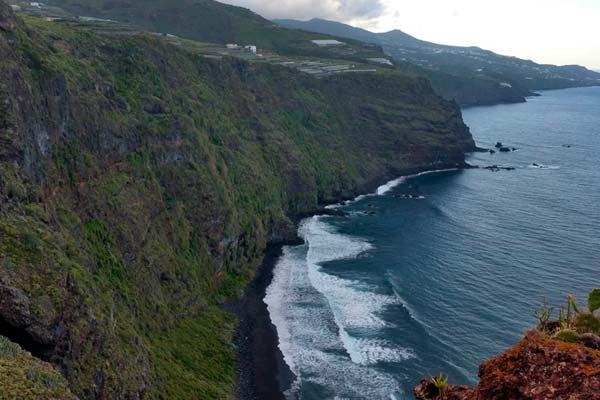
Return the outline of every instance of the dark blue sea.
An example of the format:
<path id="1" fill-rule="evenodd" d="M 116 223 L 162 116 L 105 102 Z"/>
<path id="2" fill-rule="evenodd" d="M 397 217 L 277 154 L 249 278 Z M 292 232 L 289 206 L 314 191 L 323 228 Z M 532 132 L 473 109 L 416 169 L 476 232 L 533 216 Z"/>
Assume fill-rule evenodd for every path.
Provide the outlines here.
<path id="1" fill-rule="evenodd" d="M 465 109 L 464 118 L 479 146 L 489 148 L 499 141 L 518 150 L 510 153 L 477 153 L 468 158 L 474 165 L 514 167 L 514 171 L 465 170 L 450 171 L 399 179 L 341 208 L 351 214 L 347 217 L 314 217 L 304 221 L 299 231 L 308 244 L 284 249 L 265 299 L 280 338 L 280 346 L 286 361 L 298 378 L 287 397 L 311 400 L 334 399 L 413 399 L 412 389 L 422 378 L 444 372 L 452 383 L 476 385 L 479 363 L 513 346 L 536 321 L 532 314 L 546 295 L 550 303 L 560 305 L 567 294 L 574 294 L 584 305 L 587 291 L 600 285 L 600 87 L 545 92 L 523 104 Z"/>

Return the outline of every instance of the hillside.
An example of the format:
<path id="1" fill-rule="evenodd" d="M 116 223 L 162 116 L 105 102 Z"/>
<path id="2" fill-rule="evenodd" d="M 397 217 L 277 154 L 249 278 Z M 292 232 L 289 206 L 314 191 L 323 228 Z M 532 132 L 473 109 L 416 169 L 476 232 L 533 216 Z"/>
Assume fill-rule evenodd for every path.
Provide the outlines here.
<path id="1" fill-rule="evenodd" d="M 285 55 L 295 55 L 357 59 L 362 58 L 384 56 L 381 48 L 376 45 L 351 40 L 346 42 L 351 51 L 339 52 L 334 49 L 320 48 L 312 43 L 311 40 L 333 39 L 328 35 L 305 32 L 283 28 L 267 20 L 247 9 L 223 4 L 213 0 L 149 0 L 145 1 L 133 0 L 50 0 L 44 4 L 59 7 L 74 15 L 109 19 L 138 26 L 151 31 L 173 35 L 198 41 L 224 44 L 229 43 L 250 44 Z"/>
<path id="2" fill-rule="evenodd" d="M 71 398 L 71 392 L 80 399 L 129 398 L 165 399 L 232 398 L 235 360 L 231 339 L 237 321 L 220 306 L 240 296 L 262 259 L 267 245 L 295 239 L 292 218 L 319 208 L 320 204 L 371 190 L 385 180 L 412 171 L 464 166 L 464 153 L 475 145 L 456 105 L 437 96 L 425 79 L 398 72 L 334 75 L 318 79 L 282 66 L 247 62 L 229 57 L 207 58 L 190 48 L 165 41 L 151 34 L 102 35 L 57 21 L 25 16 L 21 20 L 0 0 L 0 72 L 4 78 L 0 86 L 0 331 L 0 363 L 17 344 L 32 355 L 8 360 L 24 368 L 58 368 L 70 390 L 56 374 L 47 372 L 52 398 Z M 1 372 L 2 394 L 19 389 L 23 377 Z"/>
<path id="3" fill-rule="evenodd" d="M 398 30 L 385 33 L 375 33 L 336 22 L 317 19 L 308 21 L 278 20 L 274 22 L 289 28 L 340 36 L 368 42 L 382 46 L 387 54 L 399 62 L 405 62 L 418 65 L 433 84 L 435 89 L 446 98 L 454 98 L 463 106 L 525 101 L 525 97 L 532 95 L 535 90 L 559 89 L 564 88 L 595 85 L 600 85 L 600 74 L 579 66 L 558 66 L 537 64 L 531 61 L 501 55 L 475 47 L 446 46 L 420 40 Z"/>

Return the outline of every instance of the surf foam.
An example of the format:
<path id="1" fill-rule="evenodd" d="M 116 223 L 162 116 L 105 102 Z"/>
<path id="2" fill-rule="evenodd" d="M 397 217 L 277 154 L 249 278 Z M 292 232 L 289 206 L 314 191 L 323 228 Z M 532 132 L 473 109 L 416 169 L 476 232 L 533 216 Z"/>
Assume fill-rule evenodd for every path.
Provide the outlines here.
<path id="1" fill-rule="evenodd" d="M 297 398 L 303 384 L 317 385 L 330 394 L 325 397 L 389 399 L 391 394 L 399 392 L 399 384 L 395 377 L 372 367 L 379 362 L 400 362 L 414 356 L 411 350 L 398 347 L 376 336 L 379 329 L 387 325 L 377 314 L 385 307 L 396 302 L 395 297 L 377 293 L 371 287 L 358 281 L 343 279 L 324 272 L 320 264 L 330 261 L 357 257 L 373 247 L 364 240 L 340 234 L 321 217 L 312 217 L 302 223 L 299 232 L 308 243 L 297 247 L 285 247 L 283 254 L 276 266 L 272 284 L 268 287 L 265 299 L 271 318 L 278 331 L 279 345 L 286 362 L 298 379 L 286 395 L 289 399 Z M 356 337 L 353 333 L 356 329 L 374 334 Z"/>

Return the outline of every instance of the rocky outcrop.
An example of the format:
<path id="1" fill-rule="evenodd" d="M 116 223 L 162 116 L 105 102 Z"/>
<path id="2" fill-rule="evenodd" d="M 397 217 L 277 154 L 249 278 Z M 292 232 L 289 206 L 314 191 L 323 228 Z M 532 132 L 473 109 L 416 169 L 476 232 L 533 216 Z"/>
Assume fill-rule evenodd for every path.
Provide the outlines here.
<path id="1" fill-rule="evenodd" d="M 600 351 L 577 344 L 567 343 L 546 337 L 537 330 L 530 330 L 520 343 L 503 354 L 482 364 L 479 371 L 479 385 L 474 388 L 463 386 L 447 385 L 445 400 L 501 400 L 512 399 L 545 400 L 549 399 L 594 400 L 600 399 Z M 435 400 L 440 399 L 438 390 L 431 380 L 424 380 L 415 389 L 414 393 L 418 400 Z"/>

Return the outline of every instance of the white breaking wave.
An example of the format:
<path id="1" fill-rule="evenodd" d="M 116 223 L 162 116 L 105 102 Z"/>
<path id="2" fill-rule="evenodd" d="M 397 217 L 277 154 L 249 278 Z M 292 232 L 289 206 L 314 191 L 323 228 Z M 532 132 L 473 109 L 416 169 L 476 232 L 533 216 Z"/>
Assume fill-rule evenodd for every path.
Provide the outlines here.
<path id="1" fill-rule="evenodd" d="M 376 190 L 376 194 L 380 196 L 385 194 L 389 192 L 395 188 L 396 187 L 405 182 L 408 178 L 409 177 L 400 177 L 385 184 L 381 186 Z"/>
<path id="2" fill-rule="evenodd" d="M 321 217 L 312 217 L 302 222 L 299 233 L 307 241 L 306 245 L 295 247 L 285 247 L 283 254 L 276 266 L 273 279 L 264 299 L 279 336 L 279 345 L 286 363 L 298 378 L 288 394 L 288 398 L 296 398 L 302 383 L 318 384 L 332 393 L 327 397 L 350 398 L 389 399 L 391 395 L 400 393 L 399 384 L 395 377 L 372 367 L 372 365 L 382 362 L 399 362 L 415 356 L 410 349 L 404 349 L 377 337 L 378 330 L 388 324 L 377 315 L 387 306 L 399 302 L 395 297 L 377 293 L 374 288 L 358 281 L 343 279 L 324 272 L 321 264 L 330 261 L 357 257 L 372 248 L 368 242 L 339 233 Z M 357 337 L 352 334 L 355 329 L 360 330 L 361 336 Z"/>
<path id="3" fill-rule="evenodd" d="M 459 168 L 452 168 L 448 169 L 444 169 L 427 171 L 411 175 L 403 176 L 390 181 L 378 187 L 374 193 L 369 194 L 365 194 L 357 196 L 354 200 L 344 202 L 343 204 L 335 204 L 329 205 L 324 208 L 329 209 L 336 209 L 355 202 L 358 202 L 366 198 L 374 196 L 382 196 L 388 193 L 398 186 L 410 179 L 426 175 L 446 172 L 457 171 Z M 416 199 L 425 199 L 421 196 Z"/>
<path id="4" fill-rule="evenodd" d="M 362 365 L 374 364 L 378 362 L 398 362 L 411 357 L 412 353 L 404 349 L 397 349 L 384 340 L 359 338 L 352 337 L 349 333 L 348 329 L 370 329 L 374 330 L 383 328 L 388 324 L 377 315 L 387 306 L 398 303 L 396 297 L 373 292 L 371 288 L 361 282 L 344 279 L 323 272 L 322 264 L 330 261 L 357 257 L 373 247 L 368 242 L 335 232 L 332 226 L 323 221 L 321 217 L 314 217 L 305 221 L 302 225 L 299 232 L 308 244 L 307 262 L 308 276 L 313 287 L 327 299 L 340 333 L 340 338 L 346 350 L 354 363 Z"/>
<path id="5" fill-rule="evenodd" d="M 285 396 L 291 399 L 299 398 L 299 390 L 304 382 L 321 386 L 329 398 L 344 399 L 366 398 L 375 400 L 400 398 L 401 393 L 398 378 L 373 367 L 379 362 L 400 362 L 416 356 L 411 349 L 403 348 L 377 337 L 378 331 L 389 326 L 380 316 L 387 306 L 401 304 L 401 299 L 397 296 L 378 293 L 376 288 L 356 280 L 344 279 L 326 272 L 322 265 L 330 261 L 356 258 L 373 248 L 366 240 L 338 233 L 322 216 L 305 219 L 300 225 L 299 234 L 305 239 L 306 245 L 285 248 L 275 267 L 273 281 L 267 289 L 265 299 L 270 317 L 278 332 L 279 346 L 285 361 L 297 379 Z M 395 179 L 379 187 L 375 193 L 360 196 L 341 205 L 331 205 L 326 208 L 337 208 L 368 197 L 385 195 L 408 179 L 428 174 L 451 171 L 456 169 L 447 169 L 420 173 Z"/>

